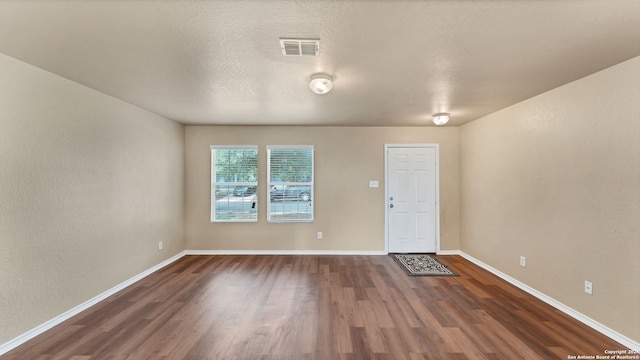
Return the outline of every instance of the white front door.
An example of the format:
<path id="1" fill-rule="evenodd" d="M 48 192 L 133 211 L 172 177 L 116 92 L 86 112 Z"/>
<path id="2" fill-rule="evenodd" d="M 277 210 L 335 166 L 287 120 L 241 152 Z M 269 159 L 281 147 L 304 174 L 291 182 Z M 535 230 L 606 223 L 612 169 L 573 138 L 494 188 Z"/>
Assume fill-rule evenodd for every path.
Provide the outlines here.
<path id="1" fill-rule="evenodd" d="M 435 146 L 425 146 L 411 147 L 387 147 L 387 211 L 388 249 L 390 253 L 431 253 L 436 252 L 437 226 L 437 185 L 436 181 L 437 171 L 437 151 Z"/>

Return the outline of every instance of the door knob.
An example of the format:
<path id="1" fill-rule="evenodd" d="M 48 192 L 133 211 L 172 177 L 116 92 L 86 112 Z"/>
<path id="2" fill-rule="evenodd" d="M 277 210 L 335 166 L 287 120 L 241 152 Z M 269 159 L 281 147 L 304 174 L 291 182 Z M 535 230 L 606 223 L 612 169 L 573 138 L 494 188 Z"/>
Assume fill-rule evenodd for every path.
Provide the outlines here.
<path id="1" fill-rule="evenodd" d="M 390 204 L 390 208 L 393 208 L 395 206 L 392 204 Z"/>

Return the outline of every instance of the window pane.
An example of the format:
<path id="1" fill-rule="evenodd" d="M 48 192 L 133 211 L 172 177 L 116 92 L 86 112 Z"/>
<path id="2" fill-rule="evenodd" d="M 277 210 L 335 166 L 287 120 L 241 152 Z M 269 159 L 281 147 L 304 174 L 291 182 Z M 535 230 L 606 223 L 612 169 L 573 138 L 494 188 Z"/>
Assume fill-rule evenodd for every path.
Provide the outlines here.
<path id="1" fill-rule="evenodd" d="M 298 198 L 271 198 L 270 205 L 269 220 L 276 221 L 308 221 L 313 220 L 313 205 L 312 200 L 305 201 Z"/>
<path id="2" fill-rule="evenodd" d="M 271 182 L 313 182 L 313 149 L 270 149 L 270 178 Z"/>
<path id="3" fill-rule="evenodd" d="M 211 222 L 226 222 L 257 221 L 257 178 L 258 174 L 257 163 L 257 147 L 238 148 L 218 147 L 212 146 L 212 197 Z"/>
<path id="4" fill-rule="evenodd" d="M 285 148 L 268 147 L 269 177 L 269 198 L 268 221 L 313 221 L 313 147 L 307 146 L 298 148 L 289 147 Z"/>
<path id="5" fill-rule="evenodd" d="M 258 174 L 257 171 L 257 150 L 249 149 L 215 149 L 215 178 L 216 182 L 256 182 Z"/>
<path id="6" fill-rule="evenodd" d="M 243 186 L 221 185 L 215 185 L 215 197 L 212 202 L 215 206 L 214 211 L 215 217 L 212 221 L 253 221 L 257 220 L 257 191 L 256 186 Z"/>

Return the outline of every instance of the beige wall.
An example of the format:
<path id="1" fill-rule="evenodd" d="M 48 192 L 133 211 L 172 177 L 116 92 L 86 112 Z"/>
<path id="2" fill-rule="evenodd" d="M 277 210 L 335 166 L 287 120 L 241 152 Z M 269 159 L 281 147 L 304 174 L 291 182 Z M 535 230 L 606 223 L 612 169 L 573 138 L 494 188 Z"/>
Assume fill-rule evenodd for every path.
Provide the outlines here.
<path id="1" fill-rule="evenodd" d="M 636 341 L 640 340 L 640 59 L 636 58 L 551 91 L 461 127 L 461 250 Z M 585 280 L 593 281 L 593 296 L 586 295 L 583 290 Z M 519 267 L 520 255 L 526 256 L 527 268 Z"/>
<path id="2" fill-rule="evenodd" d="M 182 126 L 80 85 L 0 54 L 0 194 L 0 345 L 157 264 L 183 250 L 183 199 L 184 131 Z M 164 241 L 164 250 L 158 252 L 157 241 Z"/>
<path id="3" fill-rule="evenodd" d="M 409 127 L 403 128 L 341 127 L 246 127 L 186 126 L 186 173 L 185 236 L 189 250 L 320 250 L 343 251 L 384 251 L 384 143 L 440 143 L 441 249 L 459 249 L 458 144 L 458 128 Z M 210 223 L 210 144 L 246 144 L 259 145 L 259 195 L 257 223 Z M 315 145 L 315 221 L 311 223 L 266 223 L 266 146 L 281 144 Z M 368 188 L 369 180 L 379 180 L 380 188 Z M 323 240 L 315 239 L 317 231 L 323 231 Z"/>

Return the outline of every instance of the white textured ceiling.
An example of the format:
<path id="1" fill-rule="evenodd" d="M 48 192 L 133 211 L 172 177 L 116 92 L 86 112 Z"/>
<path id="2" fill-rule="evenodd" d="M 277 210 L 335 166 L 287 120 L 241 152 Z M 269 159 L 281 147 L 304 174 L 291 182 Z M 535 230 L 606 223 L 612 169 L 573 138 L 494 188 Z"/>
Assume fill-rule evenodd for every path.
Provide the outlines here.
<path id="1" fill-rule="evenodd" d="M 640 0 L 537 0 L 399 1 L 329 0 L 112 1 L 2 0 L 0 4 L 0 52 L 185 124 L 306 125 L 430 125 L 431 113 L 451 112 L 453 125 L 462 124 L 520 101 L 640 55 Z M 283 57 L 279 45 L 279 37 L 306 37 L 322 39 L 319 57 Z M 327 95 L 314 95 L 308 88 L 309 77 L 315 72 L 326 72 L 335 76 L 334 89 Z"/>

